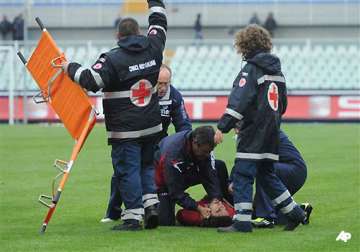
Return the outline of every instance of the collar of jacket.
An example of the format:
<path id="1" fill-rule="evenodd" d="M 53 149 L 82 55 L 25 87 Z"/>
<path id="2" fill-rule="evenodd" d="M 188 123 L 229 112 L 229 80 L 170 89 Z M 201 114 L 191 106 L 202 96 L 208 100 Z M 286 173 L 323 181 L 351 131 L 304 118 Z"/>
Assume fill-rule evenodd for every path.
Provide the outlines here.
<path id="1" fill-rule="evenodd" d="M 129 36 L 124 37 L 120 39 L 119 39 L 118 43 L 119 47 L 129 51 L 137 52 L 146 50 L 149 47 L 149 43 L 148 38 L 142 35 L 131 35 Z"/>
<path id="2" fill-rule="evenodd" d="M 254 58 L 257 54 L 262 53 L 266 52 L 260 49 L 257 50 L 253 51 L 248 54 L 249 55 L 244 55 L 243 59 L 246 61 L 247 61 L 253 58 Z"/>

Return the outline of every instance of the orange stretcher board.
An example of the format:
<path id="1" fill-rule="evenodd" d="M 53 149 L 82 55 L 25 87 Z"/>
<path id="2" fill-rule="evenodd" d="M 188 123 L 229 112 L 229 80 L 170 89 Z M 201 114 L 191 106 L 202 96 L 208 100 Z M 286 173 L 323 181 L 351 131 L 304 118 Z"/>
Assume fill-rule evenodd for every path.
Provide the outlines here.
<path id="1" fill-rule="evenodd" d="M 79 85 L 75 83 L 64 73 L 60 67 L 55 65 L 60 63 L 60 60 L 65 60 L 64 56 L 47 30 L 44 28 L 42 34 L 37 46 L 26 65 L 27 68 L 38 85 L 41 91 L 43 97 L 48 99 L 48 103 L 53 109 L 59 117 L 70 134 L 74 139 L 78 140 L 83 129 L 89 119 L 89 116 L 93 109 L 89 99 L 84 91 Z"/>
<path id="2" fill-rule="evenodd" d="M 36 103 L 43 102 L 47 102 L 53 109 L 62 121 L 72 137 L 76 141 L 73 147 L 69 162 L 56 159 L 54 165 L 61 172 L 53 179 L 52 192 L 52 196 L 40 195 L 39 202 L 43 205 L 49 208 L 42 225 L 40 233 L 44 233 L 60 199 L 61 194 L 63 191 L 73 165 L 83 145 L 96 122 L 95 109 L 93 108 L 87 95 L 81 87 L 70 79 L 64 72 L 61 66 L 61 62 L 66 60 L 53 39 L 44 27 L 40 19 L 35 18 L 42 31 L 42 35 L 37 45 L 28 62 L 19 51 L 18 55 L 37 83 L 40 89 L 40 95 L 33 98 Z M 56 180 L 61 178 L 57 189 L 55 192 L 55 184 Z"/>

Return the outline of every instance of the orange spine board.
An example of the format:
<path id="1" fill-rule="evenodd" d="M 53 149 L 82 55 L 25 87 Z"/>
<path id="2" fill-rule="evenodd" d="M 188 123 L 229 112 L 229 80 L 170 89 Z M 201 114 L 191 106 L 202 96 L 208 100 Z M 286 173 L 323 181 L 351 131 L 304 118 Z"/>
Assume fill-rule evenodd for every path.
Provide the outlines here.
<path id="1" fill-rule="evenodd" d="M 55 68 L 51 63 L 54 59 L 63 56 L 50 34 L 45 30 L 44 30 L 38 43 L 26 66 L 34 79 L 37 83 L 44 96 L 49 96 L 49 101 L 48 103 L 59 117 L 70 134 L 75 140 L 79 139 L 80 135 L 88 120 L 92 110 L 90 101 L 86 94 L 79 85 L 74 82 L 63 72 L 50 84 L 50 90 L 49 87 L 49 82 L 54 75 L 58 72 L 60 68 Z"/>

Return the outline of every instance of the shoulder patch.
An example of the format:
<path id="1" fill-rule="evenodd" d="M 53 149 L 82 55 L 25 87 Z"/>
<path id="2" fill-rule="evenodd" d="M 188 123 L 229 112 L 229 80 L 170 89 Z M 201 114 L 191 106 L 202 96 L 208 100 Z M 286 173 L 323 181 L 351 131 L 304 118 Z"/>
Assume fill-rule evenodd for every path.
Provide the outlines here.
<path id="1" fill-rule="evenodd" d="M 278 91 L 278 87 L 273 81 L 269 86 L 267 94 L 268 102 L 271 108 L 275 111 L 279 110 L 278 109 L 278 98 L 279 94 Z"/>
<path id="2" fill-rule="evenodd" d="M 246 84 L 246 79 L 245 78 L 241 78 L 238 85 L 240 86 L 238 87 L 244 87 Z"/>
<path id="3" fill-rule="evenodd" d="M 92 68 L 97 70 L 102 68 L 102 63 L 96 63 Z"/>
<path id="4" fill-rule="evenodd" d="M 156 29 L 152 29 L 149 33 L 149 35 L 156 35 L 157 34 L 157 30 Z"/>

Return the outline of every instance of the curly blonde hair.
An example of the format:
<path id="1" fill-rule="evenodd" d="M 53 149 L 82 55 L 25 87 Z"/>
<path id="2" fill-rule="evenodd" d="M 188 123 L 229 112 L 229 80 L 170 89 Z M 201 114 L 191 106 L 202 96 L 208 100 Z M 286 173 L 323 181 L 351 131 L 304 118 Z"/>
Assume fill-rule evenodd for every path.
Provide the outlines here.
<path id="1" fill-rule="evenodd" d="M 249 25 L 235 34 L 235 41 L 234 45 L 238 53 L 242 55 L 246 59 L 250 56 L 256 51 L 260 50 L 266 52 L 270 52 L 272 48 L 272 43 L 270 34 L 267 30 L 256 24 L 251 24 L 253 25 Z"/>

